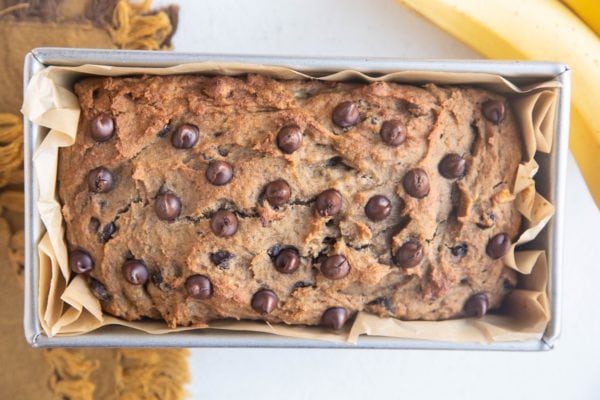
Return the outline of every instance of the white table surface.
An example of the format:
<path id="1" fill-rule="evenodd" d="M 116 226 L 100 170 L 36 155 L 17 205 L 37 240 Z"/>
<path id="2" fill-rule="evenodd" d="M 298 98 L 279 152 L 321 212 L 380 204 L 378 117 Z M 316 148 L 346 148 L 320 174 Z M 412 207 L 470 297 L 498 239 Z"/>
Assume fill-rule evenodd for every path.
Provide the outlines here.
<path id="1" fill-rule="evenodd" d="M 191 399 L 229 399 L 246 398 L 277 399 L 458 399 L 471 398 L 506 399 L 600 399 L 600 270 L 600 215 L 587 190 L 574 160 L 571 156 L 568 163 L 562 335 L 553 351 L 538 353 L 433 351 L 205 349 L 192 349 L 190 361 L 192 381 L 188 388 Z M 475 53 L 419 17 L 410 14 L 391 0 L 266 0 L 254 1 L 232 0 L 178 0 L 181 7 L 179 29 L 174 40 L 176 50 L 215 53 L 345 56 L 371 56 L 417 58 L 478 58 Z M 174 0 L 159 0 L 154 4 L 167 4 Z"/>

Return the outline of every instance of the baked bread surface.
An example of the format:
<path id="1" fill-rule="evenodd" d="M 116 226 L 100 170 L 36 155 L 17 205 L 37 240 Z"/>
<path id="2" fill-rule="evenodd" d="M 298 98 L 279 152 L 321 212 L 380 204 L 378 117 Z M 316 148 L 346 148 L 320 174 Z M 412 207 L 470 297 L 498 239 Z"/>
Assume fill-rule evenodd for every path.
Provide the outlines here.
<path id="1" fill-rule="evenodd" d="M 181 75 L 83 79 L 74 86 L 82 108 L 76 144 L 60 149 L 58 185 L 72 265 L 83 252 L 94 266 L 81 269 L 106 312 L 131 321 L 146 317 L 165 320 L 170 327 L 200 324 L 223 318 L 268 320 L 275 323 L 324 325 L 338 329 L 359 310 L 406 320 L 435 320 L 482 314 L 501 305 L 503 297 L 516 284 L 516 274 L 504 266 L 501 256 L 507 249 L 506 238 L 516 240 L 521 218 L 510 192 L 521 157 L 521 139 L 507 99 L 494 93 L 473 87 L 410 86 L 393 83 L 339 83 L 315 81 L 279 81 L 258 75 L 238 77 Z M 112 132 L 93 129 L 99 115 L 109 116 L 114 125 Z M 98 167 L 111 174 L 108 190 L 104 179 Z M 197 141 L 187 131 L 196 126 Z M 339 309 L 327 318 L 323 314 L 331 308 Z M 292 131 L 278 139 L 283 127 Z M 387 120 L 387 133 L 381 130 Z"/>

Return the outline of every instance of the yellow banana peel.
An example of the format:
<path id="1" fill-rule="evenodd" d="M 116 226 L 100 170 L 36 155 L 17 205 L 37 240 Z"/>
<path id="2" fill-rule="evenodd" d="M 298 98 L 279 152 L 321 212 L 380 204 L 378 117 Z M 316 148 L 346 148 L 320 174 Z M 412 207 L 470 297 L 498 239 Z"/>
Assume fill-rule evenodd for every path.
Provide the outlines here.
<path id="1" fill-rule="evenodd" d="M 398 0 L 397 1 L 422 15 L 486 57 L 494 59 L 525 59 L 563 62 L 570 66 L 572 73 L 572 100 L 570 146 L 595 201 L 600 208 L 600 38 L 563 4 L 557 0 Z"/>
<path id="2" fill-rule="evenodd" d="M 563 0 L 579 17 L 581 19 L 598 35 L 600 35 L 600 1 L 596 0 Z"/>

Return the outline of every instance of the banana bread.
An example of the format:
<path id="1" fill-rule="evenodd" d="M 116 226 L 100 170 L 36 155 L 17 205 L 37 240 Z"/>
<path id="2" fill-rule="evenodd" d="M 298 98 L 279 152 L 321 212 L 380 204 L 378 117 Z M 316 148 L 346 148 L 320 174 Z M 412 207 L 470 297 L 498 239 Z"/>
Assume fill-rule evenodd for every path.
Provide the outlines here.
<path id="1" fill-rule="evenodd" d="M 510 190 L 521 158 L 521 138 L 507 98 L 479 88 L 427 85 L 413 86 L 390 83 L 327 82 L 312 80 L 279 80 L 252 74 L 241 77 L 183 75 L 86 78 L 74 84 L 82 108 L 76 144 L 60 149 L 58 179 L 71 271 L 84 274 L 105 312 L 129 320 L 164 319 L 170 327 L 196 325 L 227 318 L 324 326 L 338 330 L 359 311 L 406 320 L 436 320 L 480 315 L 501 306 L 503 297 L 515 286 L 518 276 L 501 261 L 519 232 L 521 218 Z"/>

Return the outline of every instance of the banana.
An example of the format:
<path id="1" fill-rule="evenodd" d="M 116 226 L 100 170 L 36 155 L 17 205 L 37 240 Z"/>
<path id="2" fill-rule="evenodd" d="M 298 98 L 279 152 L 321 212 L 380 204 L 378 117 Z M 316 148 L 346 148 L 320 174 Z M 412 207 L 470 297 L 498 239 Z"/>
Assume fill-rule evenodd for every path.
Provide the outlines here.
<path id="1" fill-rule="evenodd" d="M 567 4 L 596 34 L 600 35 L 600 1 L 596 0 L 563 0 L 563 2 Z"/>
<path id="2" fill-rule="evenodd" d="M 400 3 L 421 14 L 486 57 L 496 59 L 524 59 L 565 62 L 572 69 L 572 99 L 570 147 L 598 207 L 600 207 L 600 118 L 599 114 L 600 98 L 600 38 L 563 4 L 556 0 L 396 0 Z"/>

